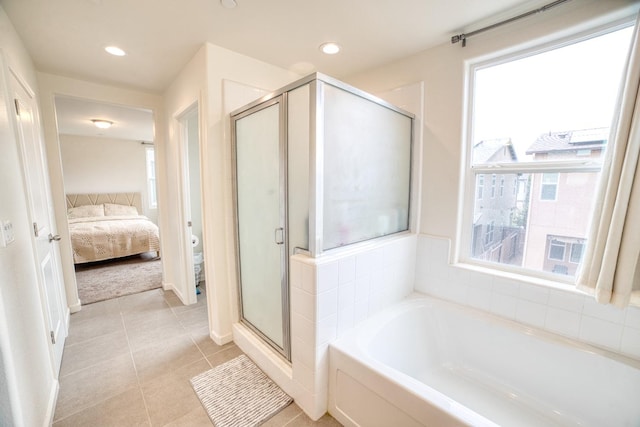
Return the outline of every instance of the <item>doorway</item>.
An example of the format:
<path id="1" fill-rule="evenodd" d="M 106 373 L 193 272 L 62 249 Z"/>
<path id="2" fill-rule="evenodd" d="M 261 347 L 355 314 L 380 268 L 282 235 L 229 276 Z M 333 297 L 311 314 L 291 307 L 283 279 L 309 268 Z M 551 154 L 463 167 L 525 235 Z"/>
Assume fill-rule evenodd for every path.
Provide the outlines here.
<path id="1" fill-rule="evenodd" d="M 198 105 L 194 104 L 178 117 L 179 127 L 181 131 L 181 141 L 183 157 L 183 168 L 184 198 L 183 203 L 187 229 L 185 234 L 190 238 L 187 247 L 187 260 L 192 260 L 193 267 L 188 266 L 187 271 L 194 271 L 189 277 L 189 287 L 191 295 L 194 291 L 199 301 L 206 286 L 205 283 L 203 228 L 202 210 L 200 138 L 199 125 L 199 112 Z"/>
<path id="2" fill-rule="evenodd" d="M 162 287 L 162 271 L 157 220 L 158 208 L 155 185 L 155 152 L 153 144 L 153 114 L 151 110 L 111 104 L 66 96 L 55 96 L 56 116 L 69 228 L 78 292 L 82 305 Z"/>

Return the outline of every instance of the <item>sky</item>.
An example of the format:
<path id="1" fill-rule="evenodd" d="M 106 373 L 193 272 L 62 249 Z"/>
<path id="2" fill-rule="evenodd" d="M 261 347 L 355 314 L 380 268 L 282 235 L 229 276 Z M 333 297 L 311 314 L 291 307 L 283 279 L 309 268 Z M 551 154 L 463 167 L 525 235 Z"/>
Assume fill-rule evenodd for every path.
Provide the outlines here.
<path id="1" fill-rule="evenodd" d="M 512 138 L 519 160 L 526 160 L 525 151 L 541 133 L 584 129 L 610 126 L 628 53 L 633 28 L 629 27 L 611 33 L 544 53 L 503 64 L 476 70 L 475 79 L 473 126 L 473 143 L 487 139 Z"/>

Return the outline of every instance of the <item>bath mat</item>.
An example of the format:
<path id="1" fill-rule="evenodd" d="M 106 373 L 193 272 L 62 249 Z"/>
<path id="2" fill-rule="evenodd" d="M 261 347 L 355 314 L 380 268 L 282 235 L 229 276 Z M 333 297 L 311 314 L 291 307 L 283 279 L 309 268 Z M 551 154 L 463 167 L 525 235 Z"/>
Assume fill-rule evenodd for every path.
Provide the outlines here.
<path id="1" fill-rule="evenodd" d="M 276 414 L 290 404 L 294 400 L 270 379 L 245 355 L 241 355 L 192 378 L 191 383 L 202 404 L 206 410 L 211 420 L 216 427 L 243 427 L 258 426 Z"/>

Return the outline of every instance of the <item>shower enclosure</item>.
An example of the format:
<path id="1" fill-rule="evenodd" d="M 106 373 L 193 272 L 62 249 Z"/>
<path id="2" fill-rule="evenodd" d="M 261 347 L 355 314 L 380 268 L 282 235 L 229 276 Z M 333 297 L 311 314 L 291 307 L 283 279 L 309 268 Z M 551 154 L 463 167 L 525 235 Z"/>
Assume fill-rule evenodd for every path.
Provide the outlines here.
<path id="1" fill-rule="evenodd" d="M 368 94 L 327 76 L 315 73 L 231 113 L 231 124 L 234 159 L 234 184 L 238 271 L 241 321 L 249 327 L 290 361 L 288 263 L 289 257 L 300 252 L 316 257 L 349 245 L 409 230 L 411 160 L 413 115 Z"/>

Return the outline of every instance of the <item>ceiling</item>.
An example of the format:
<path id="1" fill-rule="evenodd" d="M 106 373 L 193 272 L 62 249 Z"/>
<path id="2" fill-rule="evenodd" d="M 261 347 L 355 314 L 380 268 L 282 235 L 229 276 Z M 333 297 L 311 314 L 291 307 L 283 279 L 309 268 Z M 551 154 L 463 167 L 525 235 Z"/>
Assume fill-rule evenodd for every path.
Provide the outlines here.
<path id="1" fill-rule="evenodd" d="M 107 83 L 161 94 L 188 61 L 206 41 L 301 74 L 318 71 L 343 79 L 352 74 L 402 58 L 438 44 L 447 43 L 452 35 L 475 28 L 481 23 L 509 17 L 550 2 L 546 0 L 238 0 L 238 6 L 228 10 L 217 0 L 1 0 L 0 1 L 40 71 L 97 82 Z M 342 52 L 332 56 L 322 54 L 317 47 L 325 41 L 335 41 L 342 45 Z M 117 45 L 129 53 L 123 57 L 114 57 L 104 52 L 104 46 Z"/>
<path id="2" fill-rule="evenodd" d="M 152 112 L 148 110 L 109 104 L 68 97 L 55 96 L 56 117 L 59 134 L 83 136 L 151 142 L 154 140 L 154 124 Z M 101 119 L 113 122 L 112 126 L 107 129 L 98 129 L 91 120 L 94 119 Z"/>

